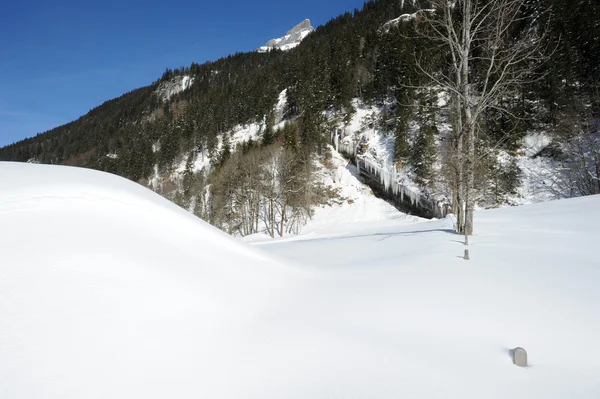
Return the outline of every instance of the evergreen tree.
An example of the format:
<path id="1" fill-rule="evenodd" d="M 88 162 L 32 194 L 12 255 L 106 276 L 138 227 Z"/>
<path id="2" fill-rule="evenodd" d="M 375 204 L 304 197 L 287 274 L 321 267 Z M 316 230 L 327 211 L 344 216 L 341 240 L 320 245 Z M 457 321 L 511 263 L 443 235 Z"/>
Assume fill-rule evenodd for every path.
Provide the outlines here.
<path id="1" fill-rule="evenodd" d="M 427 187 L 432 181 L 434 176 L 433 173 L 433 167 L 436 160 L 436 150 L 435 137 L 437 133 L 437 129 L 435 125 L 427 124 L 420 125 L 420 127 L 416 138 L 411 149 L 410 160 L 415 176 L 415 180 L 420 186 Z"/>
<path id="2" fill-rule="evenodd" d="M 275 141 L 275 133 L 273 129 L 273 125 L 272 118 L 271 114 L 269 114 L 266 119 L 266 124 L 265 129 L 262 135 L 262 145 L 267 146 L 272 145 Z"/>

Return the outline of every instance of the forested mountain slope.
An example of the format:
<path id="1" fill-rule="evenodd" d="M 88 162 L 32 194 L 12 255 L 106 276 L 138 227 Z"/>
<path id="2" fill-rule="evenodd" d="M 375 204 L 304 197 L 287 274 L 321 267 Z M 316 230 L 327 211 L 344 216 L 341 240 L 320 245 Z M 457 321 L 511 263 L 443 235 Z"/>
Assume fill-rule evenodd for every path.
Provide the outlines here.
<path id="1" fill-rule="evenodd" d="M 273 235 L 282 234 L 311 215 L 313 205 L 329 201 L 336 196 L 316 180 L 314 171 L 328 163 L 327 143 L 336 127 L 349 126 L 359 106 L 375 106 L 381 111 L 362 128 L 375 129 L 391 143 L 394 163 L 421 192 L 451 201 L 452 182 L 446 150 L 453 130 L 453 116 L 444 99 L 449 96 L 421 71 L 424 64 L 432 75 L 449 70 L 449 55 L 420 35 L 422 10 L 432 5 L 386 0 L 367 1 L 362 9 L 340 15 L 309 35 L 296 47 L 288 51 L 240 53 L 212 62 L 167 70 L 156 82 L 109 101 L 71 123 L 0 149 L 0 160 L 75 165 L 111 172 L 152 187 L 157 191 L 223 229 L 245 235 L 265 227 Z M 545 145 L 530 156 L 551 159 L 557 170 L 568 170 L 562 191 L 574 196 L 599 192 L 598 180 L 600 160 L 596 121 L 600 114 L 600 5 L 593 1 L 530 0 L 522 3 L 518 21 L 510 30 L 514 38 L 529 30 L 542 30 L 547 57 L 536 66 L 535 77 L 521 86 L 519 91 L 501 99 L 503 112 L 490 111 L 481 125 L 477 146 L 480 163 L 475 176 L 479 186 L 492 187 L 493 196 L 479 192 L 476 200 L 489 207 L 504 203 L 521 185 L 518 157 L 524 154 L 523 143 L 530 132 L 546 135 Z M 246 139 L 235 139 L 237 133 Z"/>

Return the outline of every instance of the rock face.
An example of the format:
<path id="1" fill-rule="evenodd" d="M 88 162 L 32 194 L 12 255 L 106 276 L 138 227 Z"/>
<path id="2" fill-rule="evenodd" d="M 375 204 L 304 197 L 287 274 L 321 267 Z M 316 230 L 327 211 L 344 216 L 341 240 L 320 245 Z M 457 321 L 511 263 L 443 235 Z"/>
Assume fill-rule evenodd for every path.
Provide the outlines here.
<path id="1" fill-rule="evenodd" d="M 194 80 L 193 78 L 187 75 L 177 76 L 168 81 L 161 82 L 155 92 L 156 95 L 164 102 L 169 101 L 171 97 L 179 93 L 188 89 L 193 84 Z"/>
<path id="2" fill-rule="evenodd" d="M 257 51 L 262 52 L 266 52 L 275 49 L 286 51 L 298 46 L 304 38 L 314 31 L 314 29 L 311 24 L 310 20 L 306 19 L 287 32 L 285 36 L 276 39 L 272 39 L 264 46 L 260 47 Z"/>

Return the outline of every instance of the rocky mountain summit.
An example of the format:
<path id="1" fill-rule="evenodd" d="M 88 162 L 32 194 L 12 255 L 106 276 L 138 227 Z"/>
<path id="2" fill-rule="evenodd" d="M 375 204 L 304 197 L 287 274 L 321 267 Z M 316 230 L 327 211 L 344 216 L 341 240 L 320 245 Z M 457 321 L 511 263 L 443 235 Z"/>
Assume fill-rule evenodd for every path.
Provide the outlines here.
<path id="1" fill-rule="evenodd" d="M 267 42 L 265 46 L 260 47 L 257 51 L 262 52 L 266 52 L 275 49 L 286 51 L 291 49 L 299 45 L 303 39 L 315 30 L 312 26 L 309 19 L 306 19 L 297 25 L 286 33 L 286 35 L 280 38 L 272 39 Z"/>

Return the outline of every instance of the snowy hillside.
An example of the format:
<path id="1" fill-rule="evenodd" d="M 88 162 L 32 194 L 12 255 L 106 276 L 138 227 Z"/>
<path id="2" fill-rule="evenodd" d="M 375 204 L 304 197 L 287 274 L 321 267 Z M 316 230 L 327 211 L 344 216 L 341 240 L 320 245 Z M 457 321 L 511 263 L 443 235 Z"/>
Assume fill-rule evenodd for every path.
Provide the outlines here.
<path id="1" fill-rule="evenodd" d="M 275 49 L 286 51 L 296 47 L 311 33 L 315 31 L 311 24 L 310 20 L 306 19 L 287 32 L 286 35 L 280 38 L 275 38 L 268 41 L 265 46 L 262 46 L 256 51 L 261 52 L 266 52 Z"/>
<path id="2" fill-rule="evenodd" d="M 356 167 L 330 146 L 328 150 L 332 157 L 327 160 L 327 166 L 317 162 L 318 176 L 316 177 L 319 182 L 333 191 L 335 195 L 328 203 L 317 206 L 314 210 L 314 214 L 300 230 L 297 235 L 303 237 L 321 233 L 328 235 L 344 233 L 355 231 L 370 227 L 374 221 L 379 226 L 406 224 L 412 224 L 427 220 L 403 213 L 384 200 L 375 196 L 370 187 L 362 182 Z M 267 232 L 263 232 L 242 238 L 247 242 L 273 241 Z"/>
<path id="3" fill-rule="evenodd" d="M 337 129 L 339 136 L 338 150 L 345 154 L 356 152 L 361 146 L 363 150 L 359 156 L 366 163 L 381 171 L 389 173 L 396 171 L 396 181 L 415 193 L 422 194 L 426 191 L 440 200 L 448 201 L 451 196 L 449 189 L 439 182 L 433 184 L 431 190 L 425 190 L 415 182 L 411 165 L 396 169 L 394 159 L 394 133 L 381 127 L 379 122 L 388 110 L 390 103 L 382 106 L 366 105 L 357 99 L 352 102 L 356 110 L 348 122 L 338 122 Z M 552 139 L 542 131 L 531 131 L 522 140 L 521 149 L 516 155 L 512 156 L 503 151 L 498 150 L 496 155 L 500 164 L 509 163 L 515 161 L 521 172 L 520 181 L 515 194 L 507 196 L 505 205 L 519 205 L 535 203 L 570 197 L 567 185 L 561 183 L 560 165 L 553 158 L 538 156 L 540 152 L 552 143 Z M 441 135 L 447 135 L 452 130 L 447 120 L 441 119 L 436 122 Z M 411 124 L 408 134 L 412 141 L 418 130 L 417 122 Z M 442 166 L 438 160 L 433 166 L 437 176 L 442 176 Z M 446 98 L 441 94 L 437 104 L 443 107 Z M 330 115 L 331 121 L 341 120 L 340 116 Z M 487 207 L 496 207 L 502 204 L 483 204 Z"/>
<path id="4" fill-rule="evenodd" d="M 254 398 L 502 398 L 592 398 L 600 391 L 600 347 L 596 342 L 600 331 L 600 278 L 595 247 L 600 235 L 593 221 L 600 220 L 600 196 L 477 213 L 471 262 L 463 261 L 460 238 L 450 233 L 450 219 L 421 223 L 404 218 L 358 219 L 341 231 L 339 223 L 311 227 L 306 236 L 252 247 L 229 237 L 143 187 L 113 175 L 82 169 L 0 162 L 0 318 L 0 397 L 10 399 L 51 398 L 163 398 L 167 397 Z M 507 350 L 521 345 L 529 351 L 530 368 L 514 367 Z M 360 186 L 348 181 L 343 185 L 347 198 L 360 198 Z M 351 180 L 351 175 L 340 174 L 338 181 Z"/>

